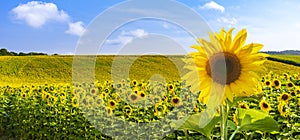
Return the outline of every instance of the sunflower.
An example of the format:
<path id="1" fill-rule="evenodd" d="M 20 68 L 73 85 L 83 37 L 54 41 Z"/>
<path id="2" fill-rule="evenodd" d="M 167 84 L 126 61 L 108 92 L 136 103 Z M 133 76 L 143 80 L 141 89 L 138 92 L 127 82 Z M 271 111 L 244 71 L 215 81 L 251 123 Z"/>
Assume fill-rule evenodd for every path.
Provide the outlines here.
<path id="1" fill-rule="evenodd" d="M 56 103 L 57 99 L 58 98 L 54 96 L 50 96 L 47 100 L 47 103 L 50 105 L 54 105 Z"/>
<path id="2" fill-rule="evenodd" d="M 27 97 L 26 93 L 22 93 L 21 96 L 22 98 L 26 98 Z"/>
<path id="3" fill-rule="evenodd" d="M 105 99 L 106 98 L 106 94 L 107 93 L 103 92 L 98 96 L 102 99 Z"/>
<path id="4" fill-rule="evenodd" d="M 181 104 L 181 99 L 178 97 L 173 97 L 171 100 L 171 104 L 174 106 L 180 106 Z"/>
<path id="5" fill-rule="evenodd" d="M 296 90 L 296 94 L 299 95 L 300 93 L 300 89 L 298 87 Z"/>
<path id="6" fill-rule="evenodd" d="M 157 114 L 158 115 L 165 114 L 166 110 L 167 110 L 167 106 L 162 103 L 164 102 L 159 102 L 155 104 L 155 111 Z"/>
<path id="7" fill-rule="evenodd" d="M 107 87 L 106 89 L 104 89 L 105 94 L 106 93 L 110 93 L 110 91 Z"/>
<path id="8" fill-rule="evenodd" d="M 167 102 L 168 100 L 168 96 L 164 93 L 163 92 L 161 96 L 163 101 Z"/>
<path id="9" fill-rule="evenodd" d="M 111 109 L 115 109 L 117 105 L 117 104 L 114 100 L 110 100 L 108 101 L 108 105 Z"/>
<path id="10" fill-rule="evenodd" d="M 104 101 L 102 100 L 104 99 L 98 98 L 97 98 L 95 102 L 95 103 L 97 106 L 98 107 L 102 106 Z"/>
<path id="11" fill-rule="evenodd" d="M 51 95 L 49 93 L 45 92 L 42 93 L 42 98 L 45 99 L 51 98 L 50 97 Z"/>
<path id="12" fill-rule="evenodd" d="M 94 98 L 91 96 L 87 96 L 87 106 L 90 108 L 94 106 L 95 105 L 94 101 L 95 102 Z"/>
<path id="13" fill-rule="evenodd" d="M 113 112 L 112 108 L 108 107 L 106 107 L 106 114 L 107 116 L 111 116 L 113 113 Z"/>
<path id="14" fill-rule="evenodd" d="M 138 98 L 137 94 L 133 93 L 129 95 L 128 98 L 130 102 L 137 102 L 138 100 Z"/>
<path id="15" fill-rule="evenodd" d="M 286 79 L 287 78 L 290 76 L 286 73 L 283 73 L 283 75 Z"/>
<path id="16" fill-rule="evenodd" d="M 291 96 L 291 95 L 287 93 L 283 93 L 277 98 L 278 102 L 284 101 L 282 102 L 288 102 L 290 100 Z"/>
<path id="17" fill-rule="evenodd" d="M 98 89 L 96 88 L 91 88 L 90 90 L 90 94 L 93 95 L 97 95 L 98 93 Z"/>
<path id="18" fill-rule="evenodd" d="M 144 92 L 140 91 L 139 93 L 138 91 L 138 94 L 141 99 L 145 99 L 146 98 L 146 94 Z"/>
<path id="19" fill-rule="evenodd" d="M 89 104 L 88 103 L 87 98 L 80 98 L 80 104 L 81 104 L 85 106 Z"/>
<path id="20" fill-rule="evenodd" d="M 119 89 L 120 89 L 122 88 L 122 84 L 118 83 L 117 85 L 116 83 L 116 88 Z"/>
<path id="21" fill-rule="evenodd" d="M 201 92 L 199 99 L 207 102 L 208 97 L 211 89 L 217 88 L 215 89 L 225 88 L 225 94 L 223 99 L 227 98 L 232 102 L 234 96 L 247 96 L 251 95 L 255 92 L 257 88 L 258 82 L 257 83 L 258 76 L 256 72 L 261 70 L 264 68 L 260 65 L 263 64 L 267 55 L 262 53 L 257 53 L 264 46 L 261 44 L 253 43 L 245 45 L 247 35 L 247 31 L 244 29 L 238 32 L 236 36 L 232 40 L 232 34 L 233 28 L 226 32 L 223 27 L 220 33 L 209 34 L 210 38 L 210 42 L 200 38 L 197 40 L 199 44 L 191 46 L 191 47 L 199 51 L 198 52 L 194 52 L 189 55 L 194 59 L 186 59 L 187 64 L 191 64 L 195 63 L 196 68 L 189 66 L 185 67 L 191 71 L 183 78 L 188 82 L 196 83 L 195 75 L 199 74 L 199 81 Z"/>
<path id="22" fill-rule="evenodd" d="M 292 96 L 296 96 L 296 92 L 294 91 L 290 91 L 290 95 Z"/>
<path id="23" fill-rule="evenodd" d="M 278 106 L 278 110 L 280 114 L 282 117 L 286 117 L 287 113 L 287 111 L 285 107 L 286 103 L 284 102 L 280 102 Z"/>
<path id="24" fill-rule="evenodd" d="M 259 104 L 261 110 L 265 112 L 269 112 L 269 111 L 271 108 L 270 104 L 266 101 L 265 100 L 261 100 Z"/>
<path id="25" fill-rule="evenodd" d="M 131 115 L 133 111 L 131 107 L 128 105 L 127 105 L 123 107 L 123 112 L 128 116 L 130 116 Z"/>
<path id="26" fill-rule="evenodd" d="M 139 90 L 136 88 L 132 91 L 136 94 L 138 94 Z"/>
<path id="27" fill-rule="evenodd" d="M 241 102 L 239 103 L 238 104 L 238 108 L 247 109 L 249 109 L 249 106 L 245 103 Z"/>
<path id="28" fill-rule="evenodd" d="M 167 86 L 167 90 L 170 91 L 174 91 L 174 85 L 172 84 L 168 84 Z"/>
<path id="29" fill-rule="evenodd" d="M 268 80 L 265 81 L 265 86 L 270 87 L 271 86 L 271 82 Z"/>
<path id="30" fill-rule="evenodd" d="M 72 99 L 72 106 L 76 108 L 78 107 L 78 104 L 76 96 L 75 95 Z"/>
<path id="31" fill-rule="evenodd" d="M 276 80 L 273 80 L 273 87 L 276 87 L 274 88 L 279 89 L 281 87 L 281 83 L 278 79 L 274 79 Z"/>
<path id="32" fill-rule="evenodd" d="M 293 82 L 290 81 L 285 85 L 289 88 L 293 88 L 295 86 Z"/>
<path id="33" fill-rule="evenodd" d="M 233 113 L 233 118 L 232 118 L 235 124 L 238 125 L 239 121 L 238 123 L 237 114 L 236 112 L 234 115 Z"/>
<path id="34" fill-rule="evenodd" d="M 132 84 L 134 87 L 138 84 L 136 80 L 134 80 L 133 79 Z"/>

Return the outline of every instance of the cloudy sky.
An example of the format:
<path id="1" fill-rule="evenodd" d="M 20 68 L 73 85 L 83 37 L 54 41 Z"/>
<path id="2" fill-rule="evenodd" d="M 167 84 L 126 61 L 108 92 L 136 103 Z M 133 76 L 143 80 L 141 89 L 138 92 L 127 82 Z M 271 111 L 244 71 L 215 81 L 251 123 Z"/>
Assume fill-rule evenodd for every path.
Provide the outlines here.
<path id="1" fill-rule="evenodd" d="M 0 48 L 6 48 L 9 50 L 17 52 L 29 52 L 34 51 L 38 52 L 68 54 L 74 54 L 78 43 L 80 43 L 80 36 L 88 30 L 89 25 L 105 12 L 121 2 L 125 2 L 121 0 L 88 0 L 90 1 L 78 0 L 74 1 L 70 0 L 55 0 L 33 1 L 26 0 L 12 1 L 7 1 L 1 0 L 0 5 Z M 230 0 L 226 1 L 216 0 L 212 1 L 208 0 L 177 0 L 181 3 L 200 15 L 209 26 L 211 31 L 218 31 L 223 27 L 227 29 L 234 27 L 237 31 L 243 28 L 248 29 L 248 43 L 255 42 L 265 44 L 264 51 L 270 50 L 275 51 L 300 49 L 300 37 L 298 33 L 300 30 L 300 1 L 296 0 L 266 0 L 262 1 L 236 0 Z M 139 20 L 122 25 L 108 36 L 102 48 L 102 53 L 114 53 L 118 51 L 120 47 L 134 42 L 134 40 L 143 39 L 154 33 L 164 35 L 173 40 L 179 42 L 183 46 L 187 48 L 195 42 L 182 28 L 177 25 L 161 20 L 151 20 Z M 125 15 L 115 15 L 111 18 L 121 18 Z M 183 20 L 193 22 L 186 16 Z M 142 13 L 146 11 L 139 10 L 134 12 Z M 155 14 L 157 15 L 164 14 L 162 11 Z M 125 8 L 126 11 L 134 10 Z M 101 28 L 98 28 L 99 32 L 101 32 Z M 180 12 L 181 8 L 176 10 Z"/>

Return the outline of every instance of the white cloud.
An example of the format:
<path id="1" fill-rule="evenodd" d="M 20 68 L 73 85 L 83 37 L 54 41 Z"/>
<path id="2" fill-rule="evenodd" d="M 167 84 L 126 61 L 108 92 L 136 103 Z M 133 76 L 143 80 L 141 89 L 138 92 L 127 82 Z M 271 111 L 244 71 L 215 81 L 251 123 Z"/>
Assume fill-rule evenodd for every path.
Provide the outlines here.
<path id="1" fill-rule="evenodd" d="M 218 18 L 217 21 L 223 23 L 231 25 L 229 26 L 233 25 L 237 25 L 238 21 L 236 18 L 230 18 L 220 17 L 222 18 Z"/>
<path id="2" fill-rule="evenodd" d="M 207 3 L 202 6 L 198 7 L 201 9 L 212 9 L 217 10 L 223 13 L 225 10 L 225 8 L 221 5 L 213 1 L 211 1 Z"/>
<path id="3" fill-rule="evenodd" d="M 15 19 L 25 21 L 28 25 L 33 27 L 36 28 L 42 27 L 46 22 L 51 21 L 63 21 L 61 22 L 69 21 L 69 15 L 62 10 L 58 10 L 57 6 L 56 5 L 52 3 L 48 3 L 37 1 L 32 1 L 25 4 L 22 4 L 12 9 L 12 11 L 15 15 Z"/>
<path id="4" fill-rule="evenodd" d="M 78 22 L 70 23 L 69 24 L 69 29 L 65 32 L 68 34 L 80 36 L 84 33 L 85 29 L 83 26 L 83 22 L 79 21 Z"/>
<path id="5" fill-rule="evenodd" d="M 129 32 L 123 31 L 122 31 L 120 35 L 116 38 L 118 39 L 108 40 L 106 40 L 106 43 L 110 45 L 125 45 L 129 43 L 131 43 L 134 38 L 143 38 L 149 35 L 148 34 L 148 33 L 142 29 L 135 29 L 137 30 L 127 31 Z"/>
<path id="6" fill-rule="evenodd" d="M 148 35 L 149 34 L 142 29 L 135 29 L 137 30 L 133 30 L 128 32 L 122 31 L 121 35 L 124 36 L 133 37 L 142 38 Z"/>
<path id="7" fill-rule="evenodd" d="M 25 4 L 21 4 L 10 11 L 14 14 L 14 18 L 17 20 L 23 21 L 30 26 L 36 28 L 40 28 L 48 22 L 52 21 L 56 21 L 61 22 L 68 24 L 68 30 L 64 32 L 68 34 L 80 36 L 86 30 L 83 26 L 83 22 L 82 21 L 72 22 L 70 17 L 65 11 L 61 10 L 58 9 L 57 5 L 53 3 L 49 3 L 38 1 L 32 1 Z"/>

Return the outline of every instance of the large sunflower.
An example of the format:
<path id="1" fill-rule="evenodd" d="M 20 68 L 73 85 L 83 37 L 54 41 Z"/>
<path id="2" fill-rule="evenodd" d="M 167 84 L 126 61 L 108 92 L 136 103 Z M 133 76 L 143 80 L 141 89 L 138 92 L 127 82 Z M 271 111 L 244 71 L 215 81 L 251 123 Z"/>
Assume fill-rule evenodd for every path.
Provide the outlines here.
<path id="1" fill-rule="evenodd" d="M 233 28 L 226 32 L 223 27 L 220 33 L 210 34 L 210 41 L 205 40 L 200 38 L 197 40 L 199 44 L 190 46 L 199 52 L 194 52 L 189 55 L 194 59 L 187 59 L 186 62 L 189 63 L 195 63 L 196 67 L 196 73 L 195 71 L 195 67 L 189 66 L 185 67 L 191 70 L 186 76 L 186 80 L 192 82 L 190 83 L 195 83 L 195 74 L 198 74 L 201 92 L 199 99 L 203 102 L 207 102 L 209 95 L 210 91 L 214 89 L 225 89 L 223 99 L 228 98 L 231 102 L 235 96 L 248 96 L 257 93 L 258 81 L 257 83 L 258 76 L 255 71 L 263 70 L 261 64 L 263 64 L 267 55 L 262 53 L 257 52 L 264 46 L 261 44 L 253 43 L 245 45 L 247 35 L 247 31 L 244 29 L 238 32 L 236 36 L 232 40 L 232 34 Z"/>

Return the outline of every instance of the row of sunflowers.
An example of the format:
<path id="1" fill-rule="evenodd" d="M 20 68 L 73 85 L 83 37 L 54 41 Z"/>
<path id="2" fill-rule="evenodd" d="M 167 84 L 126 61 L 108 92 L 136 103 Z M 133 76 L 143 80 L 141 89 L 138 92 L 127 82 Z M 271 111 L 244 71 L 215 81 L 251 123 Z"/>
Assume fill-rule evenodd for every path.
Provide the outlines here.
<path id="1" fill-rule="evenodd" d="M 185 82 L 174 81 L 166 84 L 157 82 L 153 83 L 148 81 L 124 80 L 118 83 L 114 83 L 109 81 L 104 82 L 84 83 L 73 83 L 73 85 L 26 85 L 17 88 L 6 86 L 0 88 L 0 135 L 4 138 L 39 139 L 61 139 L 66 138 L 103 139 L 109 139 L 117 135 L 119 139 L 123 135 L 127 137 L 138 138 L 151 137 L 150 135 L 167 139 L 172 138 L 204 138 L 205 136 L 197 131 L 191 130 L 181 129 L 172 125 L 172 122 L 177 121 L 188 115 L 190 115 L 205 111 L 206 105 L 199 100 L 195 100 L 199 94 L 190 94 L 189 86 L 185 86 Z M 270 73 L 262 77 L 261 84 L 263 88 L 263 93 L 252 98 L 248 98 L 238 101 L 230 110 L 229 117 L 237 127 L 240 123 L 237 117 L 237 109 L 255 109 L 271 116 L 278 123 L 280 130 L 272 132 L 252 131 L 243 131 L 235 135 L 235 139 L 245 138 L 252 139 L 259 138 L 284 139 L 300 139 L 300 109 L 300 97 L 299 76 L 286 74 L 279 75 Z M 144 127 L 154 127 L 149 131 L 135 131 L 131 129 L 135 127 L 124 127 L 127 121 L 130 126 L 137 124 L 150 124 Z M 216 124 L 212 131 L 212 138 L 219 138 L 219 124 Z M 234 133 L 230 128 L 228 133 Z M 165 133 L 158 133 L 163 129 Z"/>

